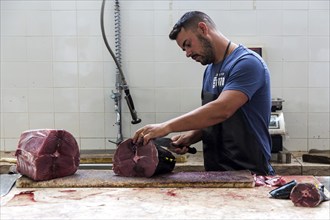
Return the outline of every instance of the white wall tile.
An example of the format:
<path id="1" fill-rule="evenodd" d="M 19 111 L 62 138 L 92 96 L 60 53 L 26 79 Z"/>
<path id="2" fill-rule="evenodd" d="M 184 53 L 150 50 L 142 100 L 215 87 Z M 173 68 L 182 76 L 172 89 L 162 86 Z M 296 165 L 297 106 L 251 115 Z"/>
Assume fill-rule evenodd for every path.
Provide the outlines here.
<path id="1" fill-rule="evenodd" d="M 155 64 L 152 62 L 128 62 L 126 66 L 127 68 L 124 74 L 127 82 L 131 87 L 147 88 L 154 87 L 155 83 L 154 82 L 155 75 L 154 72 L 154 68 Z"/>
<path id="2" fill-rule="evenodd" d="M 51 61 L 52 59 L 52 41 L 51 37 L 28 37 L 27 40 L 27 59 L 30 61 Z"/>
<path id="3" fill-rule="evenodd" d="M 36 113 L 44 113 L 42 112 L 48 113 L 52 113 L 54 108 L 54 93 L 53 88 L 32 88 L 34 89 L 29 89 L 28 96 L 29 97 L 28 102 L 28 106 L 29 112 Z"/>
<path id="4" fill-rule="evenodd" d="M 185 88 L 180 91 L 180 112 L 185 113 L 186 113 L 195 109 L 201 106 L 201 89 L 193 88 Z"/>
<path id="5" fill-rule="evenodd" d="M 297 113 L 285 112 L 284 118 L 285 122 L 285 126 L 287 135 L 289 135 L 290 138 L 306 138 L 306 137 L 308 133 L 308 117 L 306 113 Z"/>
<path id="6" fill-rule="evenodd" d="M 1 94 L 2 103 L 3 107 L 3 112 L 14 112 L 18 113 L 19 112 L 23 113 L 24 112 L 28 112 L 28 90 L 25 88 L 10 88 L 6 89 L 2 89 Z"/>
<path id="7" fill-rule="evenodd" d="M 310 88 L 308 92 L 308 111 L 311 112 L 325 112 L 329 113 L 329 101 L 328 103 L 329 97 L 329 88 Z"/>
<path id="8" fill-rule="evenodd" d="M 101 62 L 79 62 L 79 86 L 85 88 L 96 88 L 94 87 L 102 88 L 103 86 L 103 67 Z"/>
<path id="9" fill-rule="evenodd" d="M 103 86 L 106 87 L 115 87 L 117 72 L 117 70 L 116 65 L 114 61 L 110 62 L 103 62 Z M 127 75 L 130 74 L 130 70 L 124 71 L 123 69 L 125 78 L 129 76 Z M 129 65 L 131 64 L 128 64 L 125 66 Z M 135 72 L 136 70 L 133 71 Z M 132 73 L 134 74 L 136 73 Z M 133 83 L 132 81 L 131 83 Z"/>
<path id="10" fill-rule="evenodd" d="M 159 61 L 155 67 L 155 85 L 156 87 L 165 88 L 171 87 L 173 88 L 182 86 L 181 81 L 181 77 L 183 73 L 180 67 L 183 63 L 172 63 L 166 62 L 160 63 Z"/>
<path id="11" fill-rule="evenodd" d="M 329 11 L 323 10 L 310 10 L 308 16 L 308 20 L 309 34 L 312 35 L 324 35 L 329 36 Z"/>
<path id="12" fill-rule="evenodd" d="M 255 1 L 249 0 L 238 0 L 234 1 L 230 1 L 231 9 L 236 10 L 246 9 L 253 10 L 256 5 L 255 6 Z"/>
<path id="13" fill-rule="evenodd" d="M 147 62 L 154 61 L 154 55 L 155 57 L 154 50 L 154 39 L 150 37 L 142 37 L 138 36 L 134 37 L 129 37 L 123 36 L 122 38 L 122 42 L 126 42 L 121 44 L 122 48 L 122 59 L 131 62 Z"/>
<path id="14" fill-rule="evenodd" d="M 176 113 L 171 113 L 159 112 L 157 113 L 156 114 L 156 121 L 154 122 L 158 123 L 162 123 L 169 120 L 180 116 L 181 115 L 183 114 L 178 112 Z"/>
<path id="15" fill-rule="evenodd" d="M 281 62 L 273 62 L 269 61 L 268 63 L 267 61 L 267 65 L 269 69 L 270 73 L 271 83 L 271 87 L 274 88 L 280 88 L 282 87 L 283 77 L 284 79 L 283 72 L 283 63 Z"/>
<path id="16" fill-rule="evenodd" d="M 252 10 L 235 10 L 231 11 L 231 18 L 230 22 L 231 24 L 231 28 L 227 31 L 230 31 L 231 34 L 236 35 L 241 35 L 246 36 L 251 35 L 253 36 L 257 34 L 257 16 L 256 11 Z"/>
<path id="17" fill-rule="evenodd" d="M 75 10 L 76 8 L 76 2 L 78 1 L 70 0 L 61 1 L 55 0 L 51 0 L 51 6 L 53 10 L 59 10 L 57 11 L 64 10 Z"/>
<path id="18" fill-rule="evenodd" d="M 133 14 L 131 10 L 123 10 L 121 13 L 121 26 L 122 34 L 126 36 L 140 36 L 142 35 L 147 36 L 151 36 L 154 32 L 154 12 L 149 10 L 135 10 Z"/>
<path id="19" fill-rule="evenodd" d="M 100 10 L 101 6 L 101 1 L 89 0 L 86 0 L 82 1 L 76 1 L 76 4 L 77 10 Z M 109 6 L 107 7 L 104 8 L 107 9 L 111 7 L 113 10 L 113 4 L 106 2 L 105 6 Z"/>
<path id="20" fill-rule="evenodd" d="M 283 31 L 282 30 L 282 11 L 278 10 L 261 10 L 263 11 L 258 11 L 257 16 L 258 34 L 263 35 L 269 35 L 273 36 L 282 35 Z"/>
<path id="21" fill-rule="evenodd" d="M 312 9 L 320 9 L 324 10 L 329 9 L 329 3 L 330 5 L 329 1 L 325 0 L 315 0 L 313 1 L 309 1 L 309 8 Z"/>
<path id="22" fill-rule="evenodd" d="M 79 112 L 104 112 L 104 98 L 103 89 L 101 88 L 82 88 L 80 89 L 79 90 Z"/>
<path id="23" fill-rule="evenodd" d="M 6 151 L 5 144 L 5 139 L 4 138 L 0 138 L 0 151 Z M 0 136 L 3 137 L 3 135 Z"/>
<path id="24" fill-rule="evenodd" d="M 101 35 L 100 20 L 100 11 L 98 10 L 94 10 L 92 11 L 77 11 L 77 32 L 79 36 L 99 36 Z M 109 28 L 109 26 L 106 27 Z"/>
<path id="25" fill-rule="evenodd" d="M 27 35 L 30 36 L 51 36 L 52 34 L 52 15 L 51 11 L 38 11 L 32 10 L 34 11 L 27 11 L 26 26 L 27 24 Z"/>
<path id="26" fill-rule="evenodd" d="M 25 35 L 27 30 L 26 19 L 26 12 L 24 11 L 12 10 L 14 11 L 2 11 L 0 17 L 1 18 L 0 23 L 1 36 Z"/>
<path id="27" fill-rule="evenodd" d="M 79 127 L 79 113 L 55 113 L 54 116 L 54 128 L 57 129 L 63 129 L 71 133 L 76 138 L 80 136 Z"/>
<path id="28" fill-rule="evenodd" d="M 330 148 L 329 139 L 315 139 L 311 138 L 309 139 L 308 140 L 308 151 L 312 149 L 325 150 L 329 150 Z"/>
<path id="29" fill-rule="evenodd" d="M 5 145 L 4 148 L 5 151 L 12 151 L 12 152 L 16 151 L 18 146 L 19 140 L 19 135 L 18 138 L 9 138 L 5 139 L 4 144 Z"/>
<path id="30" fill-rule="evenodd" d="M 1 62 L 1 88 L 27 88 L 28 86 L 28 78 L 29 76 L 27 70 L 26 72 L 27 67 L 27 63 L 25 62 Z"/>
<path id="31" fill-rule="evenodd" d="M 27 50 L 26 37 L 16 36 L 18 37 L 5 37 L 1 36 L 1 45 L 0 49 L 1 53 L 1 59 L 4 61 L 25 61 L 27 57 Z"/>
<path id="32" fill-rule="evenodd" d="M 308 137 L 313 139 L 328 138 L 330 137 L 329 135 L 330 127 L 329 123 L 330 121 L 329 114 L 328 112 L 326 113 L 310 113 L 308 116 Z"/>
<path id="33" fill-rule="evenodd" d="M 330 58 L 329 42 L 329 36 L 325 37 L 310 37 L 309 43 L 310 47 L 310 60 L 313 61 L 324 61 L 329 62 Z"/>
<path id="34" fill-rule="evenodd" d="M 46 87 L 48 88 L 53 86 L 53 81 L 52 66 L 51 62 L 29 62 L 27 66 L 27 70 L 29 77 L 28 82 L 29 80 L 29 87 L 40 87 L 44 88 Z"/>
<path id="35" fill-rule="evenodd" d="M 136 110 L 141 113 L 142 112 L 148 113 L 157 111 L 156 110 L 156 101 L 161 97 L 156 96 L 155 93 L 155 89 L 141 88 L 131 88 L 130 91 Z M 128 108 L 127 107 L 126 101 L 127 100 L 123 99 L 123 111 L 128 112 L 129 112 Z"/>
<path id="36" fill-rule="evenodd" d="M 283 93 L 283 97 L 282 97 L 285 101 L 285 112 L 307 112 L 308 110 L 308 105 L 307 101 L 308 93 L 308 89 L 306 88 L 284 88 L 282 89 Z"/>
<path id="37" fill-rule="evenodd" d="M 329 64 L 328 62 L 309 62 L 308 81 L 309 84 L 307 85 L 310 87 L 328 87 L 329 89 L 330 83 L 330 78 L 329 80 L 330 75 Z"/>
<path id="38" fill-rule="evenodd" d="M 284 47 L 283 55 L 284 59 L 288 61 L 308 61 L 309 55 L 309 45 L 308 38 L 303 36 L 289 36 L 283 38 L 283 49 Z"/>
<path id="39" fill-rule="evenodd" d="M 154 28 L 153 26 L 154 31 L 154 35 L 159 36 L 157 35 L 161 35 L 168 36 L 173 27 L 177 21 L 177 20 L 181 14 L 180 15 L 178 11 L 169 11 L 166 10 L 162 11 L 154 11 L 154 18 L 153 16 L 154 24 Z M 170 40 L 169 37 L 168 40 Z"/>
<path id="40" fill-rule="evenodd" d="M 132 0 L 128 0 L 126 1 L 121 1 L 120 6 L 121 9 L 129 10 L 133 11 L 138 10 L 152 10 L 153 8 L 153 1 L 146 0 L 138 1 Z"/>
<path id="41" fill-rule="evenodd" d="M 6 0 L 2 0 L 1 2 L 0 0 L 1 11 L 12 10 L 22 10 L 26 8 L 26 1 L 18 1 Z"/>
<path id="42" fill-rule="evenodd" d="M 183 1 L 173 1 L 172 8 L 175 9 L 179 9 L 184 11 L 185 12 L 191 10 L 207 11 L 210 10 L 217 10 L 221 9 L 224 10 L 228 10 L 235 7 L 234 5 L 232 6 L 231 4 L 236 4 L 232 2 L 224 0 L 220 1 L 205 0 L 202 4 L 198 1 L 190 1 L 188 5 L 187 2 Z M 239 9 L 242 9 L 242 4 L 244 8 L 245 6 L 249 4 L 245 4 L 244 2 L 243 0 L 242 3 L 236 5 L 240 5 L 241 8 Z M 245 2 L 249 2 L 251 1 L 247 1 Z"/>
<path id="43" fill-rule="evenodd" d="M 297 0 L 293 1 L 283 1 L 283 9 L 308 9 L 308 1 L 302 0 Z"/>
<path id="44" fill-rule="evenodd" d="M 53 71 L 54 87 L 78 87 L 78 64 L 75 62 L 53 62 Z"/>
<path id="45" fill-rule="evenodd" d="M 43 113 L 37 112 L 39 113 L 29 113 L 29 128 L 32 129 L 53 129 L 54 127 L 54 114 L 52 113 Z"/>
<path id="46" fill-rule="evenodd" d="M 283 61 L 284 54 L 287 48 L 285 48 L 283 42 L 283 38 L 278 36 L 272 37 L 274 36 L 264 36 L 260 37 L 260 45 L 262 46 L 263 52 L 262 50 L 263 56 L 262 54 L 263 60 L 264 58 L 267 64 L 267 62 L 276 61 Z"/>
<path id="47" fill-rule="evenodd" d="M 80 133 L 80 137 L 85 138 L 100 138 L 105 137 L 105 129 L 104 124 L 105 118 L 104 113 L 80 113 L 80 119 L 79 117 L 80 127 L 79 126 Z"/>
<path id="48" fill-rule="evenodd" d="M 78 112 L 79 110 L 79 104 L 78 89 L 76 88 L 54 88 L 54 112 Z"/>
<path id="49" fill-rule="evenodd" d="M 308 81 L 308 63 L 306 62 L 284 62 L 283 65 L 283 81 L 282 83 L 283 87 L 293 88 L 298 87 L 302 88 L 306 88 L 308 84 L 307 79 Z"/>
<path id="50" fill-rule="evenodd" d="M 53 11 L 52 14 L 52 23 L 53 33 L 56 37 L 57 35 L 62 36 L 69 36 L 76 35 L 77 33 L 77 28 L 76 23 L 77 23 L 76 19 L 77 15 L 76 11 Z"/>
<path id="51" fill-rule="evenodd" d="M 102 61 L 103 59 L 102 47 L 104 47 L 104 45 L 101 39 L 101 37 L 81 37 L 79 38 L 78 39 L 78 60 L 81 61 Z"/>
<path id="52" fill-rule="evenodd" d="M 278 10 L 282 9 L 283 1 L 273 0 L 266 0 L 268 1 L 262 0 L 257 0 L 256 3 L 257 9 L 262 10 L 262 9 L 266 10 L 269 9 L 274 10 Z"/>
<path id="53" fill-rule="evenodd" d="M 25 9 L 28 10 L 51 10 L 51 1 L 49 0 L 44 1 L 36 0 L 30 0 L 26 1 L 26 4 Z"/>
<path id="54" fill-rule="evenodd" d="M 173 112 L 180 112 L 180 91 L 179 89 L 169 88 L 165 88 L 163 89 L 159 89 L 155 91 L 156 107 L 156 112 L 166 113 Z"/>
<path id="55" fill-rule="evenodd" d="M 82 150 L 89 149 L 105 149 L 105 138 L 81 138 L 80 141 L 80 149 Z"/>
<path id="56" fill-rule="evenodd" d="M 168 36 L 154 36 L 155 47 L 154 48 L 154 61 L 163 62 L 185 62 L 187 59 L 185 52 L 184 53 L 180 47 L 179 47 L 175 41 L 172 41 L 168 40 Z"/>
<path id="57" fill-rule="evenodd" d="M 77 39 L 74 37 L 54 37 L 53 40 L 53 60 L 56 61 L 77 61 Z"/>
<path id="58" fill-rule="evenodd" d="M 22 132 L 29 129 L 29 120 L 28 113 L 2 113 L 3 115 L 3 119 L 2 123 L 4 124 L 4 136 L 7 138 L 19 138 Z"/>
<path id="59" fill-rule="evenodd" d="M 308 142 L 307 138 L 300 139 L 296 138 L 290 138 L 290 137 L 286 139 L 283 144 L 285 148 L 289 151 L 308 151 Z"/>

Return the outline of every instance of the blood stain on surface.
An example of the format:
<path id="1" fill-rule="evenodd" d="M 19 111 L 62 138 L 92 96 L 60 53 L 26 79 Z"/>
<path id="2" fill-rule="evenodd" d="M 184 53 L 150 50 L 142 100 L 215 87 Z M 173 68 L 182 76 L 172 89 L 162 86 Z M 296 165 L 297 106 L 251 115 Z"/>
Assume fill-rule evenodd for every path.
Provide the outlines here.
<path id="1" fill-rule="evenodd" d="M 166 195 L 171 196 L 173 197 L 177 195 L 174 191 L 175 190 L 169 190 L 171 191 L 167 191 Z"/>
<path id="2" fill-rule="evenodd" d="M 24 191 L 17 194 L 13 195 L 15 196 L 4 206 L 26 206 L 31 204 L 31 202 L 36 202 L 35 198 L 34 197 L 34 191 Z"/>

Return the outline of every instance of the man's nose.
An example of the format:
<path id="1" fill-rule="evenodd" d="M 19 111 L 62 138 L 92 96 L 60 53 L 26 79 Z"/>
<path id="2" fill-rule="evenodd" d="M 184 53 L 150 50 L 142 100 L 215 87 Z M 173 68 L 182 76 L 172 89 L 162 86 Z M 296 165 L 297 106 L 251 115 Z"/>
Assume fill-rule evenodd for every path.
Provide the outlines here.
<path id="1" fill-rule="evenodd" d="M 191 57 L 192 52 L 190 50 L 186 50 L 186 57 Z"/>

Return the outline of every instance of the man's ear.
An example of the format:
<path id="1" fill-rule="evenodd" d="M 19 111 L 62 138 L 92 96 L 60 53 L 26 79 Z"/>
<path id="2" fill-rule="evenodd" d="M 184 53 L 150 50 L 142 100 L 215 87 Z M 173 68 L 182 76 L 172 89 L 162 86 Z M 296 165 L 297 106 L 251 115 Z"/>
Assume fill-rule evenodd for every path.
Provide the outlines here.
<path id="1" fill-rule="evenodd" d="M 205 35 L 208 34 L 209 29 L 208 28 L 206 24 L 207 23 L 201 22 L 199 22 L 198 25 L 198 30 L 201 34 Z"/>

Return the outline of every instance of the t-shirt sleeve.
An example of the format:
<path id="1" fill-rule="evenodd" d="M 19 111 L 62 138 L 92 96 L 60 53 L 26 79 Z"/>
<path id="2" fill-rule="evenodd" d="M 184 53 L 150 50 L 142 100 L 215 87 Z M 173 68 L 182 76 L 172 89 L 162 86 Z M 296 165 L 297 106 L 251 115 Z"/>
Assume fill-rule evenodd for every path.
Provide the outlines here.
<path id="1" fill-rule="evenodd" d="M 242 92 L 246 94 L 250 100 L 254 94 L 264 83 L 265 78 L 264 73 L 264 69 L 263 65 L 258 58 L 250 54 L 243 57 L 238 60 L 233 66 L 228 77 L 223 91 L 228 90 L 237 90 Z"/>

